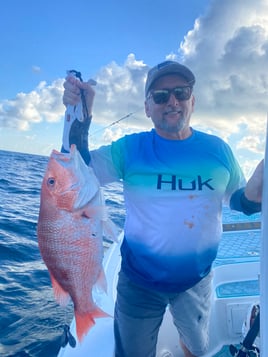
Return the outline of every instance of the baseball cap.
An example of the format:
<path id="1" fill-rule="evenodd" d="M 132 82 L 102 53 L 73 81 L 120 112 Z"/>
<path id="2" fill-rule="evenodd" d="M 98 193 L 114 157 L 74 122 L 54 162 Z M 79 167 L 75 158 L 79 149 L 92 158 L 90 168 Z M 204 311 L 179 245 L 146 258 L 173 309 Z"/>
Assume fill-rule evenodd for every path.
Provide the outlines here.
<path id="1" fill-rule="evenodd" d="M 191 70 L 187 67 L 175 61 L 171 61 L 169 60 L 161 63 L 150 69 L 148 73 L 145 85 L 145 95 L 147 96 L 148 93 L 152 85 L 156 80 L 165 75 L 172 74 L 176 74 L 182 77 L 187 81 L 190 86 L 193 86 L 195 83 L 195 77 Z"/>

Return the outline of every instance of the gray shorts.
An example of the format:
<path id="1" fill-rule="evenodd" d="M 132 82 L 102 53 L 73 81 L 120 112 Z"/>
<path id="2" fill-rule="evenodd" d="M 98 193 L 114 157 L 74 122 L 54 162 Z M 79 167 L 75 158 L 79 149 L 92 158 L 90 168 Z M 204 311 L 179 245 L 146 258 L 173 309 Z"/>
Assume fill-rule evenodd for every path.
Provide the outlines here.
<path id="1" fill-rule="evenodd" d="M 184 292 L 178 293 L 163 293 L 143 288 L 132 283 L 130 279 L 121 271 L 119 274 L 119 279 L 117 289 L 117 299 L 115 309 L 115 320 L 114 324 L 115 342 L 115 357 L 155 357 L 158 332 L 168 305 L 173 318 L 174 323 L 178 331 L 181 340 L 193 355 L 200 356 L 204 354 L 208 347 L 209 321 L 211 306 L 211 288 L 212 272 L 192 288 Z"/>

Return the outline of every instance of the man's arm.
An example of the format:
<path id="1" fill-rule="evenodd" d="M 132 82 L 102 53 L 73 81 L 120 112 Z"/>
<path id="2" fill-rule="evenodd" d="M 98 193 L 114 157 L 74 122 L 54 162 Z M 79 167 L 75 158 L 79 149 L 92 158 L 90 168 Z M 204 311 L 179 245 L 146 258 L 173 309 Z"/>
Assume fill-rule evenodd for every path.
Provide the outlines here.
<path id="1" fill-rule="evenodd" d="M 262 197 L 263 179 L 264 161 L 262 160 L 257 166 L 253 174 L 250 179 L 249 179 L 245 188 L 242 188 L 234 192 L 231 198 L 230 203 L 230 208 L 245 213 L 246 215 L 250 215 L 261 211 L 262 206 L 261 203 Z"/>

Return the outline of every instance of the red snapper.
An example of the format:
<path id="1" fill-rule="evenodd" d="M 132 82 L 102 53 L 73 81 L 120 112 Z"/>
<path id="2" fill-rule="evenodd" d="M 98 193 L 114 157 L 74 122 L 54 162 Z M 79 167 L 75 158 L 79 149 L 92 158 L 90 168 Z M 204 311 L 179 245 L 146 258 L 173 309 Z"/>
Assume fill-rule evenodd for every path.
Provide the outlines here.
<path id="1" fill-rule="evenodd" d="M 98 181 L 92 169 L 85 164 L 76 147 L 72 145 L 70 153 L 61 153 L 55 150 L 52 151 L 43 180 L 41 190 L 40 208 L 37 233 L 40 252 L 49 272 L 56 300 L 62 305 L 66 305 L 71 297 L 73 301 L 77 335 L 80 342 L 87 331 L 95 324 L 94 319 L 98 317 L 108 317 L 106 313 L 96 306 L 92 297 L 92 289 L 95 284 L 100 285 L 105 291 L 106 281 L 102 267 L 103 251 L 103 235 L 105 230 L 111 240 L 115 232 L 114 227 L 108 219 Z"/>

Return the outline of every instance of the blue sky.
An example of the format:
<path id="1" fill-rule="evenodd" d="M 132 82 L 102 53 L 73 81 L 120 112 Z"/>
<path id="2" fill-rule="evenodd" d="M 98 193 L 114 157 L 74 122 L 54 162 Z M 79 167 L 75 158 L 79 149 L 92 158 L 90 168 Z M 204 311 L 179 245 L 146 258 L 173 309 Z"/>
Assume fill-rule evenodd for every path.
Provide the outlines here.
<path id="1" fill-rule="evenodd" d="M 96 96 L 90 142 L 91 147 L 97 147 L 130 132 L 150 129 L 152 123 L 144 116 L 143 105 L 144 98 L 143 89 L 145 76 L 148 68 L 167 58 L 173 58 L 189 66 L 195 73 L 197 80 L 195 91 L 196 106 L 192 121 L 194 127 L 220 136 L 230 144 L 243 167 L 248 173 L 263 155 L 264 150 L 268 92 L 268 6 L 266 0 L 202 0 L 137 0 L 133 2 L 123 0 L 113 1 L 109 0 L 97 1 L 82 0 L 72 1 L 57 1 L 9 0 L 1 4 L 0 23 L 1 43 L 0 70 L 1 75 L 0 96 L 0 149 L 49 155 L 52 148 L 60 148 L 64 108 L 61 102 L 63 80 L 67 69 L 76 69 L 82 72 L 84 80 L 91 78 L 97 79 Z M 130 113 L 135 113 L 117 125 L 108 125 Z"/>
<path id="2" fill-rule="evenodd" d="M 195 20 L 205 8 L 207 1 L 193 0 L 180 1 L 176 0 L 140 0 L 136 1 L 118 0 L 113 1 L 109 0 L 95 1 L 83 0 L 71 1 L 39 0 L 9 0 L 1 4 L 0 24 L 1 38 L 1 76 L 4 80 L 0 89 L 1 99 L 13 97 L 20 91 L 29 92 L 43 80 L 50 82 L 65 75 L 66 68 L 78 68 L 87 78 L 112 61 L 123 64 L 130 53 L 134 53 L 136 57 L 151 65 L 165 57 L 171 50 L 176 51 L 185 34 L 192 28 Z M 36 70 L 33 68 L 40 68 L 40 72 Z"/>

